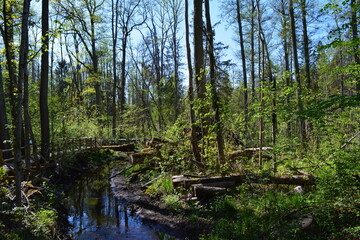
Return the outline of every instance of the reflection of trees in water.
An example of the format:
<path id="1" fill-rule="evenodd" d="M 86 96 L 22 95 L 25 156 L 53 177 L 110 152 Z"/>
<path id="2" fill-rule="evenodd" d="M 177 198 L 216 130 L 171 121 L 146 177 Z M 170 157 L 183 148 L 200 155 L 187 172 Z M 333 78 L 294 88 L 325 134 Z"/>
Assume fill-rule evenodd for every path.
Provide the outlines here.
<path id="1" fill-rule="evenodd" d="M 73 186 L 72 190 L 69 194 L 70 198 L 70 202 L 73 207 L 73 219 L 72 224 L 76 227 L 78 227 L 80 232 L 84 227 L 93 226 L 101 226 L 107 222 L 107 216 L 111 216 L 112 197 L 109 196 L 111 192 L 110 187 L 109 177 L 110 168 L 107 166 L 99 170 L 95 171 L 94 173 L 88 176 L 84 177 L 80 180 Z M 103 211 L 103 208 L 109 210 L 106 212 Z"/>
<path id="2" fill-rule="evenodd" d="M 136 220 L 129 216 L 128 209 L 126 204 L 122 204 L 120 200 L 114 197 L 111 193 L 111 189 L 109 177 L 111 168 L 107 166 L 102 169 L 97 170 L 92 174 L 85 176 L 74 185 L 72 189 L 68 194 L 69 198 L 68 202 L 71 209 L 69 217 L 74 228 L 72 233 L 76 239 L 117 239 L 120 235 L 120 239 L 126 238 L 131 239 L 153 239 L 153 232 Z M 114 238 L 106 238 L 109 236 L 117 236 Z"/>

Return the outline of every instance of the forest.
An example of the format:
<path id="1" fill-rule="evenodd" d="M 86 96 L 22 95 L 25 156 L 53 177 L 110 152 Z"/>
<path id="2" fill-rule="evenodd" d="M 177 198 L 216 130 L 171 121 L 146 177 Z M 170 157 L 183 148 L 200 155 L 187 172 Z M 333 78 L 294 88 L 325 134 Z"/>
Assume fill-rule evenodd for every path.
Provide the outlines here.
<path id="1" fill-rule="evenodd" d="M 69 233 L 72 226 L 67 223 L 68 210 L 63 202 L 71 185 L 83 176 L 95 170 L 98 188 L 111 185 L 115 196 L 121 199 L 117 182 L 121 177 L 146 203 L 124 199 L 138 208 L 144 208 L 150 204 L 164 207 L 168 215 L 158 223 L 164 226 L 174 221 L 178 228 L 159 230 L 155 237 L 132 239 L 360 239 L 360 47 L 359 28 L 360 2 L 355 0 L 75 0 L 0 0 L 0 239 L 92 239 Z M 98 183 L 106 177 L 111 183 Z M 106 173 L 97 171 L 105 166 Z"/>

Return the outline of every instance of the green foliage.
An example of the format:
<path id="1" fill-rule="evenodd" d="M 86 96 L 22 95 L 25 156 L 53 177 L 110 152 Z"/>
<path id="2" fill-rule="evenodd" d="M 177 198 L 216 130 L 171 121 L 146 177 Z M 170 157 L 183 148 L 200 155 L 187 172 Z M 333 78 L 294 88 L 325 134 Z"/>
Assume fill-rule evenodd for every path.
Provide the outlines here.
<path id="1" fill-rule="evenodd" d="M 168 143 L 163 145 L 160 151 L 161 151 L 162 161 L 158 161 L 163 172 L 178 173 L 185 171 L 189 171 L 192 167 L 190 163 L 190 159 L 192 158 L 190 138 L 190 134 L 191 129 L 188 120 L 181 117 L 180 116 L 176 122 L 173 125 L 168 127 L 166 131 L 163 133 L 163 137 Z"/>
<path id="2" fill-rule="evenodd" d="M 30 214 L 25 217 L 24 221 L 25 225 L 37 239 L 52 239 L 55 237 L 55 233 L 56 223 L 57 214 L 54 210 L 40 209 L 39 210 L 31 212 Z"/>
<path id="3" fill-rule="evenodd" d="M 329 97 L 329 99 L 322 100 L 310 103 L 309 104 L 307 108 L 302 114 L 303 117 L 309 119 L 317 121 L 324 121 L 326 117 L 328 119 L 331 115 L 339 113 L 339 111 L 344 109 L 347 108 L 355 108 L 359 106 L 360 106 L 360 96 L 348 96 L 334 95 Z"/>
<path id="4" fill-rule="evenodd" d="M 181 198 L 178 194 L 169 194 L 165 196 L 162 199 L 168 208 L 172 210 L 177 212 L 181 212 L 186 206 L 186 204 Z"/>
<path id="5" fill-rule="evenodd" d="M 32 207 L 33 208 L 17 207 L 9 208 L 9 206 L 5 207 L 6 210 L 3 209 L 4 203 L 3 201 L 0 213 L 4 222 L 0 222 L 0 233 L 2 237 L 1 239 L 7 240 L 22 239 L 31 239 L 38 240 L 53 239 L 57 238 L 57 234 L 56 230 L 57 226 L 57 212 L 54 210 Z M 21 221 L 21 228 L 19 227 Z"/>
<path id="6" fill-rule="evenodd" d="M 294 213 L 302 209 L 306 210 L 307 204 L 307 196 L 297 195 L 288 190 L 259 188 L 248 188 L 243 186 L 238 188 L 238 194 L 230 195 L 217 198 L 210 206 L 210 214 L 214 228 L 211 234 L 204 236 L 200 239 L 264 239 L 308 239 L 299 232 L 300 229 L 297 220 L 300 216 Z M 306 215 L 306 211 L 300 213 Z"/>
<path id="7" fill-rule="evenodd" d="M 7 176 L 7 174 L 4 168 L 2 167 L 0 167 L 0 186 L 5 185 L 7 184 L 7 180 L 5 179 Z"/>
<path id="8" fill-rule="evenodd" d="M 174 193 L 174 188 L 172 184 L 172 181 L 170 177 L 171 176 L 165 175 L 163 176 L 162 176 L 155 181 L 149 186 L 147 188 L 145 192 L 147 194 L 151 196 L 152 197 L 158 197 L 168 195 Z"/>

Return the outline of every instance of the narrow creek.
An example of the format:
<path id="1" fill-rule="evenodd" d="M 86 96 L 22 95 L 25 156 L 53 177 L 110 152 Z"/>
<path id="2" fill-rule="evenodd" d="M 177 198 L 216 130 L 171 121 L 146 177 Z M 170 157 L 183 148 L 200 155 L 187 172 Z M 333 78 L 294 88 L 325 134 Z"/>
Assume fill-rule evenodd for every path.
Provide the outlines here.
<path id="1" fill-rule="evenodd" d="M 73 227 L 70 233 L 74 239 L 134 239 L 149 240 L 158 239 L 155 234 L 155 231 L 148 226 L 143 224 L 140 218 L 136 216 L 126 207 L 126 203 L 119 201 L 111 192 L 109 177 L 111 169 L 108 164 L 92 173 L 84 176 L 75 183 L 67 195 L 66 203 L 69 210 L 68 221 Z"/>

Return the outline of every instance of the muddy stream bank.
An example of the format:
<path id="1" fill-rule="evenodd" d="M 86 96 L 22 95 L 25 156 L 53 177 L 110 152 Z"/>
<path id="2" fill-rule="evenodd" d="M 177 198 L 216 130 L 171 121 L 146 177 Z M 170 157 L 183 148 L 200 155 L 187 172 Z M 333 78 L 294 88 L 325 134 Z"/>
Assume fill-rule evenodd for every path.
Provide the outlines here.
<path id="1" fill-rule="evenodd" d="M 111 167 L 112 164 L 106 164 L 92 172 L 85 175 L 78 180 L 67 194 L 66 201 L 67 208 L 69 209 L 68 220 L 72 227 L 69 233 L 75 239 L 137 239 L 146 240 L 159 239 L 159 234 L 166 234 L 167 239 L 197 239 L 199 232 L 202 227 L 194 223 L 190 224 L 184 214 L 177 214 L 166 208 L 159 200 L 153 199 L 146 195 L 141 189 L 140 183 L 128 184 L 125 178 L 119 173 L 123 167 Z"/>

